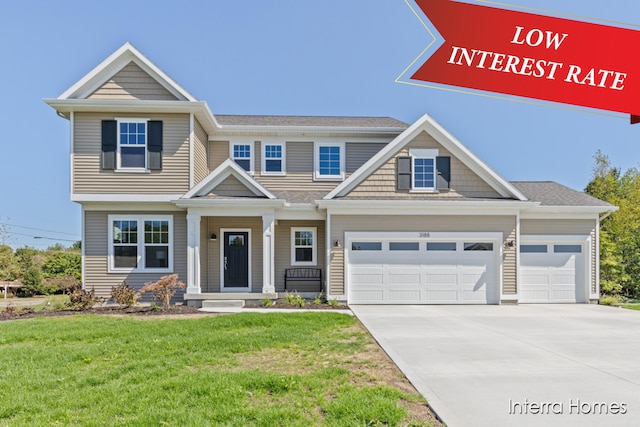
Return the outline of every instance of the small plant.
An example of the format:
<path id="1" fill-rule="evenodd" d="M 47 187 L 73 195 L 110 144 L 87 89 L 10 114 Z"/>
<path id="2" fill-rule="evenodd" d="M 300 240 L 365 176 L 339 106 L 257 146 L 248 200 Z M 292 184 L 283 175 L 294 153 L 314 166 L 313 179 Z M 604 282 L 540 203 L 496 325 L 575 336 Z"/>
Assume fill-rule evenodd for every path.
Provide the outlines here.
<path id="1" fill-rule="evenodd" d="M 295 300 L 295 295 L 287 292 L 285 294 L 285 302 L 288 304 L 293 305 Z"/>
<path id="2" fill-rule="evenodd" d="M 264 297 L 266 298 L 261 299 L 261 305 L 264 307 L 269 307 L 273 306 L 273 300 L 270 298 Z"/>
<path id="3" fill-rule="evenodd" d="M 599 301 L 599 304 L 604 305 L 616 305 L 620 303 L 622 299 L 616 296 L 602 296 Z"/>
<path id="4" fill-rule="evenodd" d="M 173 275 L 164 276 L 156 282 L 152 282 L 146 283 L 142 289 L 137 293 L 140 296 L 148 292 L 153 292 L 153 300 L 161 301 L 165 311 L 169 308 L 171 299 L 175 294 L 178 288 L 185 288 L 186 284 L 178 280 L 178 274 L 171 274 Z"/>
<path id="5" fill-rule="evenodd" d="M 318 293 L 320 294 L 315 295 L 317 296 L 313 299 L 313 304 L 320 305 L 322 304 L 324 300 L 324 296 L 322 292 Z"/>
<path id="6" fill-rule="evenodd" d="M 301 308 L 305 306 L 306 302 L 303 297 L 298 294 L 296 294 L 294 298 L 294 300 L 293 305 L 294 305 Z"/>
<path id="7" fill-rule="evenodd" d="M 69 287 L 66 291 L 69 296 L 69 301 L 66 305 L 73 309 L 82 311 L 91 309 L 94 305 L 102 303 L 106 300 L 101 297 L 96 297 L 94 289 L 88 291 L 82 288 L 82 284 L 78 283 Z"/>
<path id="8" fill-rule="evenodd" d="M 333 308 L 337 308 L 339 305 L 339 304 L 338 300 L 334 299 L 329 299 L 331 300 L 327 300 L 327 304 Z"/>
<path id="9" fill-rule="evenodd" d="M 151 309 L 152 311 L 156 311 L 160 310 L 160 309 L 159 305 L 155 303 L 151 303 Z"/>
<path id="10" fill-rule="evenodd" d="M 111 292 L 111 299 L 116 303 L 122 306 L 126 307 L 130 307 L 135 305 L 137 301 L 140 297 L 140 294 L 136 293 L 135 289 L 131 286 L 124 280 L 120 285 L 112 287 Z"/>

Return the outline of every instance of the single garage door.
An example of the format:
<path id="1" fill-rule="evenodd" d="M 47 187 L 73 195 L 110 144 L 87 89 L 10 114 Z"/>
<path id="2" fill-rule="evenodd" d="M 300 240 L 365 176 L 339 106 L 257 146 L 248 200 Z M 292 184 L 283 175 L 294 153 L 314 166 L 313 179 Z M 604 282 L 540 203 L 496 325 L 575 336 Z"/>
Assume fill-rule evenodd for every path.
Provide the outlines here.
<path id="1" fill-rule="evenodd" d="M 499 240 L 469 238 L 460 240 L 448 239 L 402 239 L 393 238 L 371 239 L 352 238 L 348 242 L 348 276 L 349 304 L 498 304 L 498 272 Z"/>
<path id="2" fill-rule="evenodd" d="M 528 242 L 524 241 L 520 246 L 520 280 L 519 303 L 573 303 L 585 301 L 585 245 L 581 243 L 553 242 Z"/>

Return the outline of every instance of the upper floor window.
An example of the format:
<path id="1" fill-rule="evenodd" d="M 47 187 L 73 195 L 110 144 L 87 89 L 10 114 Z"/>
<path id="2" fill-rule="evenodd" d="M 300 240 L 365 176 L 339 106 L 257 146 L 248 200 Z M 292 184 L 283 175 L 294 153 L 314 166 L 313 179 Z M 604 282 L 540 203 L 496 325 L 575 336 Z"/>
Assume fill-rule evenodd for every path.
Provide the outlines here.
<path id="1" fill-rule="evenodd" d="M 146 169 L 147 147 L 147 131 L 146 120 L 122 119 L 118 121 L 118 136 L 119 168 L 133 168 Z"/>
<path id="2" fill-rule="evenodd" d="M 285 174 L 285 144 L 278 144 L 263 142 L 262 163 L 262 174 L 281 175 Z"/>
<path id="3" fill-rule="evenodd" d="M 172 268 L 172 217 L 164 215 L 159 216 L 131 215 L 109 215 L 109 271 L 146 272 L 169 272 Z"/>
<path id="4" fill-rule="evenodd" d="M 157 170 L 162 170 L 163 136 L 163 122 L 159 120 L 152 120 L 140 118 L 116 118 L 115 120 L 102 120 L 101 159 L 101 167 L 105 170 L 115 170 L 129 172 L 145 172 Z"/>
<path id="5" fill-rule="evenodd" d="M 409 151 L 412 158 L 412 190 L 417 191 L 436 191 L 436 159 L 438 155 L 438 150 L 432 149 L 414 149 Z"/>
<path id="6" fill-rule="evenodd" d="M 253 164 L 254 160 L 253 153 L 253 143 L 231 143 L 231 158 L 241 167 L 246 171 L 250 173 L 254 171 Z"/>
<path id="7" fill-rule="evenodd" d="M 345 147 L 345 143 L 333 143 L 319 142 L 315 144 L 314 161 L 314 178 L 320 180 L 340 180 L 344 179 L 345 169 L 345 154 L 344 156 Z"/>

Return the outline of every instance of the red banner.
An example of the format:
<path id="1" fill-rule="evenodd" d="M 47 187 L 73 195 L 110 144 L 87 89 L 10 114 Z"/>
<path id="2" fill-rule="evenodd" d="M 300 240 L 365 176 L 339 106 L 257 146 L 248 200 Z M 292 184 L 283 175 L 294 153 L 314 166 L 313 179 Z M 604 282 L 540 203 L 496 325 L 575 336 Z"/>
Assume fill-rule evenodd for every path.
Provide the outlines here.
<path id="1" fill-rule="evenodd" d="M 640 62 L 635 51 L 640 44 L 640 31 L 472 4 L 449 0 L 415 0 L 444 39 L 444 43 L 411 77 L 418 80 L 569 104 L 630 114 L 632 123 L 640 121 Z"/>

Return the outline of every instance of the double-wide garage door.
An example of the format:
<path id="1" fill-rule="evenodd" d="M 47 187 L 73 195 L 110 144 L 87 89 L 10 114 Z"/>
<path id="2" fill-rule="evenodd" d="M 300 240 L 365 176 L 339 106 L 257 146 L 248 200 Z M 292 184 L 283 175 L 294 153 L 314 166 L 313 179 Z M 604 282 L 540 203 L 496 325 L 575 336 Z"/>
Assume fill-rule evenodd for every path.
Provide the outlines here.
<path id="1" fill-rule="evenodd" d="M 367 238 L 356 236 L 347 239 L 348 248 L 347 277 L 348 296 L 350 304 L 494 304 L 498 304 L 499 260 L 501 234 L 487 232 L 482 235 L 462 237 L 458 235 L 453 238 L 429 236 L 428 238 L 409 238 L 403 233 L 395 236 L 385 235 L 378 238 Z"/>

